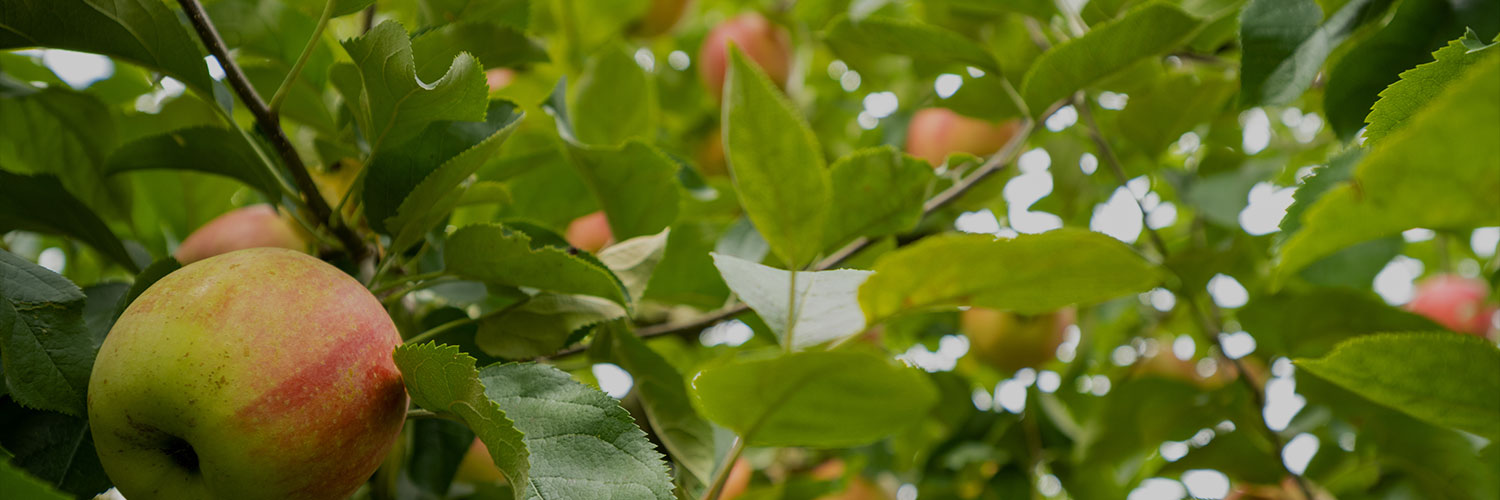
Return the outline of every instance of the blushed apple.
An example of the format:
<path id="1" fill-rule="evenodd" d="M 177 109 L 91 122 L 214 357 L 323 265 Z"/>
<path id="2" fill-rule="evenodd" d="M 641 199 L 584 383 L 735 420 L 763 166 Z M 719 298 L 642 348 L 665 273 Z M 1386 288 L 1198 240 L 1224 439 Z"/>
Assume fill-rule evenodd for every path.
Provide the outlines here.
<path id="1" fill-rule="evenodd" d="M 1449 274 L 1432 276 L 1418 284 L 1413 300 L 1406 305 L 1407 309 L 1430 319 L 1455 332 L 1466 333 L 1483 337 L 1491 330 L 1497 310 L 1495 305 L 1485 303 L 1489 293 L 1489 285 L 1482 280 Z"/>
<path id="2" fill-rule="evenodd" d="M 753 474 L 753 468 L 746 459 L 740 458 L 735 462 L 730 470 L 719 496 L 719 500 L 731 500 L 740 497 L 749 487 Z"/>
<path id="3" fill-rule="evenodd" d="M 700 47 L 697 61 L 699 73 L 708 89 L 716 98 L 721 100 L 728 62 L 728 46 L 731 41 L 748 58 L 759 66 L 773 82 L 784 87 L 789 75 L 791 63 L 791 51 L 789 38 L 785 31 L 776 26 L 764 17 L 755 13 L 746 13 L 723 22 L 710 31 Z"/>
<path id="4" fill-rule="evenodd" d="M 613 242 L 613 238 L 607 218 L 603 211 L 597 211 L 571 221 L 565 232 L 565 238 L 573 247 L 593 253 L 598 251 Z"/>
<path id="5" fill-rule="evenodd" d="M 485 72 L 486 79 L 489 90 L 492 92 L 500 90 L 506 87 L 515 80 L 516 75 L 515 71 L 509 68 L 493 68 Z"/>
<path id="6" fill-rule="evenodd" d="M 104 470 L 123 495 L 133 500 L 170 499 L 330 499 L 347 497 L 363 484 L 382 462 L 402 426 L 409 401 L 391 353 L 402 341 L 389 315 L 363 285 L 336 268 L 313 257 L 286 249 L 258 248 L 232 252 L 191 264 L 161 279 L 132 302 L 108 334 L 95 361 L 88 389 L 89 424 Z"/>
<path id="7" fill-rule="evenodd" d="M 1071 308 L 1043 314 L 1030 316 L 980 307 L 973 307 L 960 314 L 960 329 L 970 340 L 969 354 L 1007 374 L 1023 368 L 1036 368 L 1054 359 L 1058 348 L 1065 339 L 1067 327 L 1074 323 L 1075 314 Z"/>
<path id="8" fill-rule="evenodd" d="M 987 156 L 1000 150 L 1020 131 L 1021 123 L 1017 120 L 1011 120 L 1000 123 L 993 123 L 982 119 L 965 116 L 945 108 L 926 108 L 916 112 L 909 123 L 906 142 L 907 153 L 925 160 L 934 167 L 942 165 L 950 154 L 966 153 L 978 156 Z"/>
<path id="9" fill-rule="evenodd" d="M 652 0 L 647 11 L 638 21 L 633 28 L 633 32 L 637 35 L 645 37 L 654 37 L 668 32 L 678 23 L 688 4 L 689 0 Z"/>
<path id="10" fill-rule="evenodd" d="M 191 233 L 179 246 L 174 256 L 181 264 L 187 264 L 218 255 L 242 249 L 266 247 L 282 248 L 304 252 L 309 251 L 309 242 L 300 229 L 284 218 L 271 205 L 259 204 L 236 209 L 222 214 Z"/>

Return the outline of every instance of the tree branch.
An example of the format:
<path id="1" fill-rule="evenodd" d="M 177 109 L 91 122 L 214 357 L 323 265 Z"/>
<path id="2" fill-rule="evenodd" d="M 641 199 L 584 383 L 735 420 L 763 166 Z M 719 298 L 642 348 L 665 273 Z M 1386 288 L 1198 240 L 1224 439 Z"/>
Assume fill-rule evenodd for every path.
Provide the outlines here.
<path id="1" fill-rule="evenodd" d="M 228 53 L 227 47 L 198 0 L 178 0 L 202 42 L 224 69 L 228 83 L 254 117 L 259 127 L 269 140 L 292 174 L 306 206 L 315 218 L 330 228 L 349 254 L 358 261 L 367 253 L 363 240 L 346 225 L 333 225 L 331 209 L 317 189 L 306 166 L 282 129 L 278 118 L 257 93 L 233 58 Z"/>
<path id="2" fill-rule="evenodd" d="M 1250 390 L 1255 407 L 1263 410 L 1266 406 L 1264 387 L 1253 378 L 1242 360 L 1228 357 L 1222 340 L 1223 324 L 1218 309 L 1210 303 L 1208 310 L 1199 305 L 1197 291 L 1179 287 L 1175 292 L 1184 299 L 1204 335 L 1211 339 L 1218 350 L 1219 357 L 1233 365 L 1238 374 L 1238 378 Z M 1103 135 L 1094 117 L 1087 101 L 1080 92 L 1073 98 L 1073 103 L 1084 123 L 1099 153 L 1116 178 L 1120 185 L 1129 191 L 1127 178 L 1117 156 Z M 1132 192 L 1131 197 L 1140 209 L 1143 225 L 1151 244 L 1162 258 L 1164 268 L 1169 251 L 1160 233 L 1149 225 L 1147 212 L 1141 199 Z M 1293 478 L 1304 498 L 1310 499 L 1314 498 L 1305 478 L 1289 469 L 1283 461 L 1277 460 L 1278 465 L 1288 475 Z M 1286 446 L 1280 436 L 1271 429 L 1262 415 L 1257 418 L 1258 428 L 1271 442 L 1278 451 Z"/>

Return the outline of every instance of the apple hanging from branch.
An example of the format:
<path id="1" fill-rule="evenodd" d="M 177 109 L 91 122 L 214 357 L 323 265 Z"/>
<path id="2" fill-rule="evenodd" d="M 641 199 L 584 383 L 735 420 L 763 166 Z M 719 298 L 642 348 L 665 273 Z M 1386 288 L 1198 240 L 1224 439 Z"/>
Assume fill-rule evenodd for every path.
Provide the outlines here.
<path id="1" fill-rule="evenodd" d="M 1054 359 L 1058 348 L 1065 340 L 1067 328 L 1074 324 L 1075 313 L 1071 308 L 1037 315 L 1022 315 L 1011 312 L 979 307 L 973 307 L 960 313 L 960 329 L 970 340 L 970 355 L 1006 373 L 1013 372 L 1023 368 L 1036 368 Z"/>
<path id="2" fill-rule="evenodd" d="M 402 427 L 409 401 L 391 353 L 402 340 L 382 305 L 359 282 L 316 258 L 286 249 L 258 248 L 232 252 L 191 264 L 161 279 L 133 301 L 107 335 L 94 364 L 88 392 L 89 424 L 105 471 L 123 495 L 134 500 L 202 498 L 233 499 L 326 499 L 347 497 L 363 484 L 381 463 Z"/>
<path id="3" fill-rule="evenodd" d="M 1485 303 L 1489 293 L 1489 285 L 1482 280 L 1449 274 L 1442 274 L 1428 278 L 1417 285 L 1413 300 L 1406 305 L 1407 309 L 1430 319 L 1453 331 L 1485 337 L 1492 328 L 1497 309 L 1495 305 Z"/>
<path id="4" fill-rule="evenodd" d="M 786 85 L 791 65 L 791 54 L 789 38 L 785 31 L 776 26 L 764 17 L 755 13 L 745 13 L 726 21 L 711 29 L 700 48 L 697 62 L 700 75 L 708 89 L 717 100 L 721 100 L 728 62 L 728 46 L 731 41 L 747 57 L 761 68 L 772 81 L 781 86 Z"/>
<path id="5" fill-rule="evenodd" d="M 309 241 L 300 228 L 281 216 L 274 207 L 264 204 L 258 204 L 229 211 L 208 222 L 185 238 L 174 254 L 176 259 L 184 265 L 236 250 L 264 247 L 284 248 L 306 253 L 309 248 Z"/>
<path id="6" fill-rule="evenodd" d="M 925 160 L 934 167 L 941 166 L 952 153 L 966 153 L 982 157 L 995 153 L 1005 146 L 1022 128 L 1019 119 L 997 123 L 966 116 L 945 108 L 928 108 L 917 111 L 909 122 L 905 150 L 912 155 Z"/>

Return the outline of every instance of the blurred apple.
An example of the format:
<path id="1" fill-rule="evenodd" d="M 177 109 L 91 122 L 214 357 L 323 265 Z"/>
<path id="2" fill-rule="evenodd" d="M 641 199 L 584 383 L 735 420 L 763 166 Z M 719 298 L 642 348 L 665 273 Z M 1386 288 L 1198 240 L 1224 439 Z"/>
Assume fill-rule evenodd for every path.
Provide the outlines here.
<path id="1" fill-rule="evenodd" d="M 733 465 L 718 498 L 721 500 L 730 500 L 741 496 L 748 488 L 752 478 L 753 472 L 753 468 L 746 459 L 740 458 Z"/>
<path id="2" fill-rule="evenodd" d="M 818 497 L 816 500 L 885 500 L 889 498 L 879 487 L 863 477 L 856 476 L 850 480 L 848 486 L 842 491 Z M 832 458 L 815 467 L 809 472 L 809 476 L 815 479 L 823 481 L 834 481 L 843 477 L 847 470 L 847 465 L 842 459 Z"/>
<path id="3" fill-rule="evenodd" d="M 649 8 L 646 13 L 633 28 L 633 32 L 638 36 L 649 37 L 657 36 L 668 32 L 678 23 L 688 4 L 689 0 L 652 0 Z"/>
<path id="4" fill-rule="evenodd" d="M 514 81 L 516 76 L 515 71 L 509 68 L 493 68 L 485 72 L 486 80 L 489 88 L 491 92 L 497 91 L 507 86 Z"/>
<path id="5" fill-rule="evenodd" d="M 597 211 L 573 220 L 568 226 L 565 233 L 565 238 L 573 247 L 593 253 L 598 251 L 613 242 L 613 237 L 604 211 Z"/>
<path id="6" fill-rule="evenodd" d="M 185 266 L 158 281 L 131 303 L 108 333 L 94 364 L 87 392 L 89 424 L 104 471 L 124 496 L 134 500 L 207 498 L 226 499 L 327 499 L 348 497 L 369 479 L 399 435 L 409 400 L 391 353 L 403 342 L 386 310 L 360 283 L 337 268 L 308 255 L 283 249 L 258 248 L 231 252 Z"/>
<path id="7" fill-rule="evenodd" d="M 184 265 L 218 255 L 242 249 L 265 247 L 283 248 L 306 253 L 309 249 L 308 237 L 294 223 L 284 218 L 271 205 L 261 204 L 236 209 L 221 215 L 196 230 L 185 239 L 175 252 L 175 258 Z"/>
<path id="8" fill-rule="evenodd" d="M 970 340 L 970 355 L 1004 372 L 1009 373 L 1024 368 L 1035 368 L 1055 359 L 1057 349 L 1065 339 L 1067 327 L 1074 324 L 1075 312 L 1069 308 L 1050 313 L 1030 316 L 980 307 L 973 307 L 960 314 L 960 329 Z"/>
<path id="9" fill-rule="evenodd" d="M 701 45 L 698 56 L 699 73 L 710 92 L 717 98 L 721 100 L 728 62 L 727 48 L 731 41 L 748 58 L 755 63 L 779 86 L 785 86 L 790 71 L 791 55 L 789 36 L 784 31 L 759 14 L 746 13 L 725 21 L 711 30 Z"/>
<path id="10" fill-rule="evenodd" d="M 700 172 L 707 176 L 720 176 L 727 175 L 728 169 L 723 142 L 722 129 L 714 126 L 702 139 L 695 153 Z"/>
<path id="11" fill-rule="evenodd" d="M 1182 360 L 1168 350 L 1163 349 L 1135 364 L 1132 369 L 1137 374 L 1147 374 L 1189 382 L 1204 389 L 1213 389 L 1221 387 L 1237 379 L 1237 372 L 1235 367 L 1232 363 L 1220 362 L 1216 364 L 1214 372 L 1205 378 L 1198 370 L 1199 360 L 1194 359 Z"/>
<path id="12" fill-rule="evenodd" d="M 999 124 L 966 116 L 945 108 L 927 108 L 916 112 L 908 125 L 906 151 L 912 155 L 925 160 L 935 167 L 942 165 L 949 155 L 955 153 L 966 153 L 978 156 L 987 156 L 1000 150 L 1019 132 L 1021 125 L 1020 120 L 1010 120 Z"/>
<path id="13" fill-rule="evenodd" d="M 495 464 L 487 448 L 480 439 L 475 438 L 459 464 L 454 480 L 460 482 L 479 484 L 495 483 L 504 479 L 504 475 Z"/>
<path id="14" fill-rule="evenodd" d="M 1407 309 L 1430 319 L 1453 331 L 1484 337 L 1492 328 L 1497 309 L 1495 305 L 1485 303 L 1489 293 L 1489 285 L 1482 280 L 1449 274 L 1442 274 L 1428 278 L 1417 285 L 1414 299 L 1406 305 Z"/>

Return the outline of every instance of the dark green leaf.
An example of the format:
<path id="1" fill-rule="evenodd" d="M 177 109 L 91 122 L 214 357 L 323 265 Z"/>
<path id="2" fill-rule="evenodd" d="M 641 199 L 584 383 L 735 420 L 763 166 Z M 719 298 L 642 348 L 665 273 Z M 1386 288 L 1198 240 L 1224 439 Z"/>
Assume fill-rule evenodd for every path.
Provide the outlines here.
<path id="1" fill-rule="evenodd" d="M 486 388 L 486 395 L 514 418 L 531 453 L 533 464 L 530 484 L 524 491 L 527 499 L 558 500 L 602 500 L 616 498 L 673 500 L 671 481 L 661 457 L 626 411 L 605 394 L 574 381 L 565 373 L 545 364 L 493 364 L 482 370 L 480 376 Z"/>
<path id="2" fill-rule="evenodd" d="M 1382 14 L 1391 0 L 1350 0 L 1325 21 L 1322 10 L 1315 0 L 1251 0 L 1244 10 L 1241 20 L 1241 41 L 1243 53 L 1240 103 L 1246 106 L 1288 104 L 1298 98 L 1313 82 L 1328 55 L 1361 26 Z"/>
<path id="3" fill-rule="evenodd" d="M 5 251 L 0 251 L 0 352 L 3 356 L 4 377 L 9 396 L 26 407 L 60 412 L 72 416 L 84 416 L 87 386 L 97 348 L 83 321 L 84 295 L 76 286 L 58 274 Z"/>
<path id="4" fill-rule="evenodd" d="M 1071 304 L 1097 302 L 1149 289 L 1162 279 L 1158 271 L 1130 247 L 1103 234 L 1073 229 L 1061 229 L 1037 235 L 1023 235 L 1014 239 L 998 239 L 989 235 L 935 235 L 881 257 L 873 268 L 876 273 L 860 288 L 860 303 L 872 323 L 897 314 L 970 305 L 1002 309 L 1031 314 L 1051 311 Z"/>
<path id="5" fill-rule="evenodd" d="M 1500 134 L 1500 79 L 1492 78 L 1500 69 L 1500 51 L 1487 50 L 1491 53 L 1411 119 L 1409 125 L 1372 147 L 1358 164 L 1352 181 L 1328 191 L 1305 213 L 1302 229 L 1282 247 L 1281 271 L 1295 271 L 1346 246 L 1417 227 L 1436 229 L 1465 229 L 1474 227 L 1500 225 L 1500 163 L 1500 142 L 1492 139 Z"/>
<path id="6" fill-rule="evenodd" d="M 619 148 L 598 148 L 569 144 L 568 155 L 607 215 L 612 235 L 619 240 L 657 233 L 676 220 L 679 208 L 680 187 L 677 181 L 677 164 L 656 149 L 643 143 L 632 140 Z"/>
<path id="7" fill-rule="evenodd" d="M 1200 21 L 1176 7 L 1162 2 L 1150 2 L 1131 10 L 1122 17 L 1095 26 L 1083 36 L 1058 44 L 1042 54 L 1027 72 L 1021 91 L 1032 115 L 1039 115 L 1054 103 L 1068 98 L 1076 91 L 1090 87 L 1141 60 L 1167 52 L 1177 46 L 1200 25 Z"/>
<path id="8" fill-rule="evenodd" d="M 825 448 L 864 445 L 913 425 L 938 401 L 937 391 L 922 372 L 869 353 L 849 351 L 817 351 L 790 354 L 773 359 L 742 362 L 713 367 L 693 375 L 691 382 L 694 403 L 705 417 L 734 431 L 751 446 L 801 446 Z"/>
<path id="9" fill-rule="evenodd" d="M 1331 353 L 1320 359 L 1299 359 L 1296 366 L 1373 401 L 1434 424 L 1460 429 L 1493 439 L 1500 437 L 1500 408 L 1493 404 L 1495 394 L 1500 394 L 1500 347 L 1475 336 L 1446 332 L 1371 335 L 1343 342 Z"/>
<path id="10" fill-rule="evenodd" d="M 412 429 L 412 440 L 411 455 L 406 472 L 414 485 L 433 498 L 445 498 L 463 459 L 477 436 L 464 425 L 453 421 L 436 419 L 424 419 L 410 422 Z"/>
<path id="11" fill-rule="evenodd" d="M 402 345 L 394 351 L 395 363 L 401 371 L 408 393 L 415 404 L 431 411 L 456 417 L 469 426 L 490 451 L 491 457 L 510 482 L 518 486 L 530 484 L 532 468 L 529 447 L 516 423 L 486 391 L 487 382 L 481 379 L 473 358 L 459 351 L 457 347 L 429 343 L 421 345 Z"/>
<path id="12" fill-rule="evenodd" d="M 832 164 L 830 175 L 832 204 L 824 233 L 824 249 L 831 251 L 859 237 L 878 237 L 901 233 L 913 229 L 920 220 L 926 194 L 936 179 L 928 165 L 919 159 L 900 153 L 889 147 L 855 151 Z"/>
<path id="13" fill-rule="evenodd" d="M 482 67 L 468 54 L 457 55 L 442 78 L 430 83 L 424 83 L 417 78 L 411 43 L 404 28 L 396 21 L 386 21 L 362 36 L 347 40 L 342 43 L 355 64 L 335 66 L 333 77 L 360 126 L 371 149 L 378 154 L 387 148 L 397 146 L 417 136 L 434 121 L 481 121 L 485 119 L 487 87 Z"/>
<path id="14" fill-rule="evenodd" d="M 128 189 L 121 180 L 103 179 L 104 166 L 109 154 L 117 146 L 120 135 L 108 105 L 91 95 L 57 88 L 50 89 L 15 99 L 0 99 L 0 137 L 0 150 L 6 151 L 3 161 L 5 170 L 22 174 L 54 174 L 66 189 L 97 213 L 110 220 L 118 220 L 131 207 Z"/>
<path id="15" fill-rule="evenodd" d="M 182 267 L 180 263 L 170 256 L 152 263 L 138 274 L 127 293 L 118 304 L 115 317 L 119 316 L 131 303 L 157 281 Z"/>
<path id="16" fill-rule="evenodd" d="M 1235 80 L 1220 75 L 1180 72 L 1171 74 L 1140 92 L 1130 94 L 1129 105 L 1120 113 L 1119 129 L 1122 136 L 1134 142 L 1149 154 L 1158 155 L 1185 133 L 1217 116 L 1236 89 Z"/>
<path id="17" fill-rule="evenodd" d="M 50 47 L 103 54 L 161 70 L 207 95 L 211 94 L 212 80 L 209 75 L 201 46 L 172 10 L 159 0 L 8 0 L 4 11 L 0 12 L 0 49 L 35 47 Z"/>
<path id="18" fill-rule="evenodd" d="M 1308 357 L 1324 355 L 1339 343 L 1354 337 L 1379 332 L 1402 331 L 1428 331 L 1442 329 L 1438 325 L 1423 317 L 1387 305 L 1378 298 L 1369 294 L 1345 289 L 1317 289 L 1306 291 L 1284 291 L 1275 295 L 1254 298 L 1236 313 L 1243 328 L 1254 336 L 1265 352 L 1292 357 Z"/>
<path id="19" fill-rule="evenodd" d="M 77 239 L 93 247 L 104 255 L 132 272 L 139 269 L 120 241 L 103 221 L 91 210 L 68 192 L 56 178 L 50 175 L 22 176 L 0 170 L 0 232 L 18 229 L 47 233 L 60 234 Z"/>
<path id="20" fill-rule="evenodd" d="M 650 424 L 670 454 L 682 468 L 705 484 L 710 481 L 715 459 L 714 433 L 712 427 L 698 415 L 691 404 L 685 379 L 666 359 L 649 347 L 631 332 L 612 326 L 605 327 L 606 335 L 603 339 L 607 348 L 604 357 L 630 373 Z"/>
<path id="21" fill-rule="evenodd" d="M 464 21 L 444 25 L 438 28 L 422 32 L 412 39 L 412 51 L 416 61 L 416 75 L 424 81 L 432 81 L 442 77 L 447 68 L 447 63 L 462 53 L 472 54 L 486 69 L 518 66 L 531 63 L 547 62 L 548 56 L 543 46 L 526 37 L 523 32 L 511 27 L 489 23 Z"/>
<path id="22" fill-rule="evenodd" d="M 792 103 L 779 91 L 776 85 L 735 47 L 730 50 L 730 67 L 726 81 L 723 126 L 728 159 L 736 190 L 748 216 L 779 258 L 794 268 L 799 268 L 813 259 L 821 250 L 822 234 L 830 199 L 829 176 L 817 139 Z"/>
<path id="23" fill-rule="evenodd" d="M 38 478 L 44 480 L 78 498 L 91 498 L 111 487 L 111 482 L 100 463 L 87 421 L 83 418 L 67 416 L 51 412 L 25 409 L 8 400 L 0 400 L 0 447 L 14 456 L 8 460 L 2 459 Z M 9 494 L 12 490 L 0 486 L 0 490 Z"/>
<path id="24" fill-rule="evenodd" d="M 478 279 L 489 283 L 528 287 L 570 294 L 580 294 L 606 298 L 623 305 L 628 303 L 620 284 L 606 269 L 569 254 L 567 250 L 551 246 L 533 249 L 529 236 L 498 225 L 474 225 L 461 228 L 450 236 L 444 250 L 444 259 L 450 272 L 457 275 Z"/>
<path id="25" fill-rule="evenodd" d="M 1466 44 L 1476 40 L 1472 34 L 1453 41 L 1432 54 L 1435 60 L 1400 73 L 1400 80 L 1380 92 L 1380 100 L 1376 101 L 1365 120 L 1370 125 L 1364 134 L 1369 146 L 1375 145 L 1400 128 L 1429 106 L 1446 90 L 1461 80 L 1475 64 L 1487 58 L 1493 59 L 1496 51 L 1492 45 L 1475 51 Z"/>
<path id="26" fill-rule="evenodd" d="M 433 24 L 451 23 L 460 21 L 479 22 L 491 22 L 524 31 L 528 26 L 530 0 L 428 0 L 423 2 L 424 12 Z"/>
<path id="27" fill-rule="evenodd" d="M 565 347 L 574 332 L 608 321 L 624 318 L 628 312 L 620 305 L 598 297 L 544 293 L 531 298 L 524 304 L 499 314 L 481 319 L 475 341 L 487 354 L 506 359 L 529 359 L 552 354 Z"/>
<path id="28" fill-rule="evenodd" d="M 140 139 L 122 146 L 111 155 L 105 166 L 105 173 L 110 175 L 137 170 L 160 169 L 191 170 L 221 175 L 236 179 L 261 191 L 268 199 L 279 199 L 282 191 L 280 183 L 243 136 L 225 129 L 213 127 L 194 127 Z"/>

